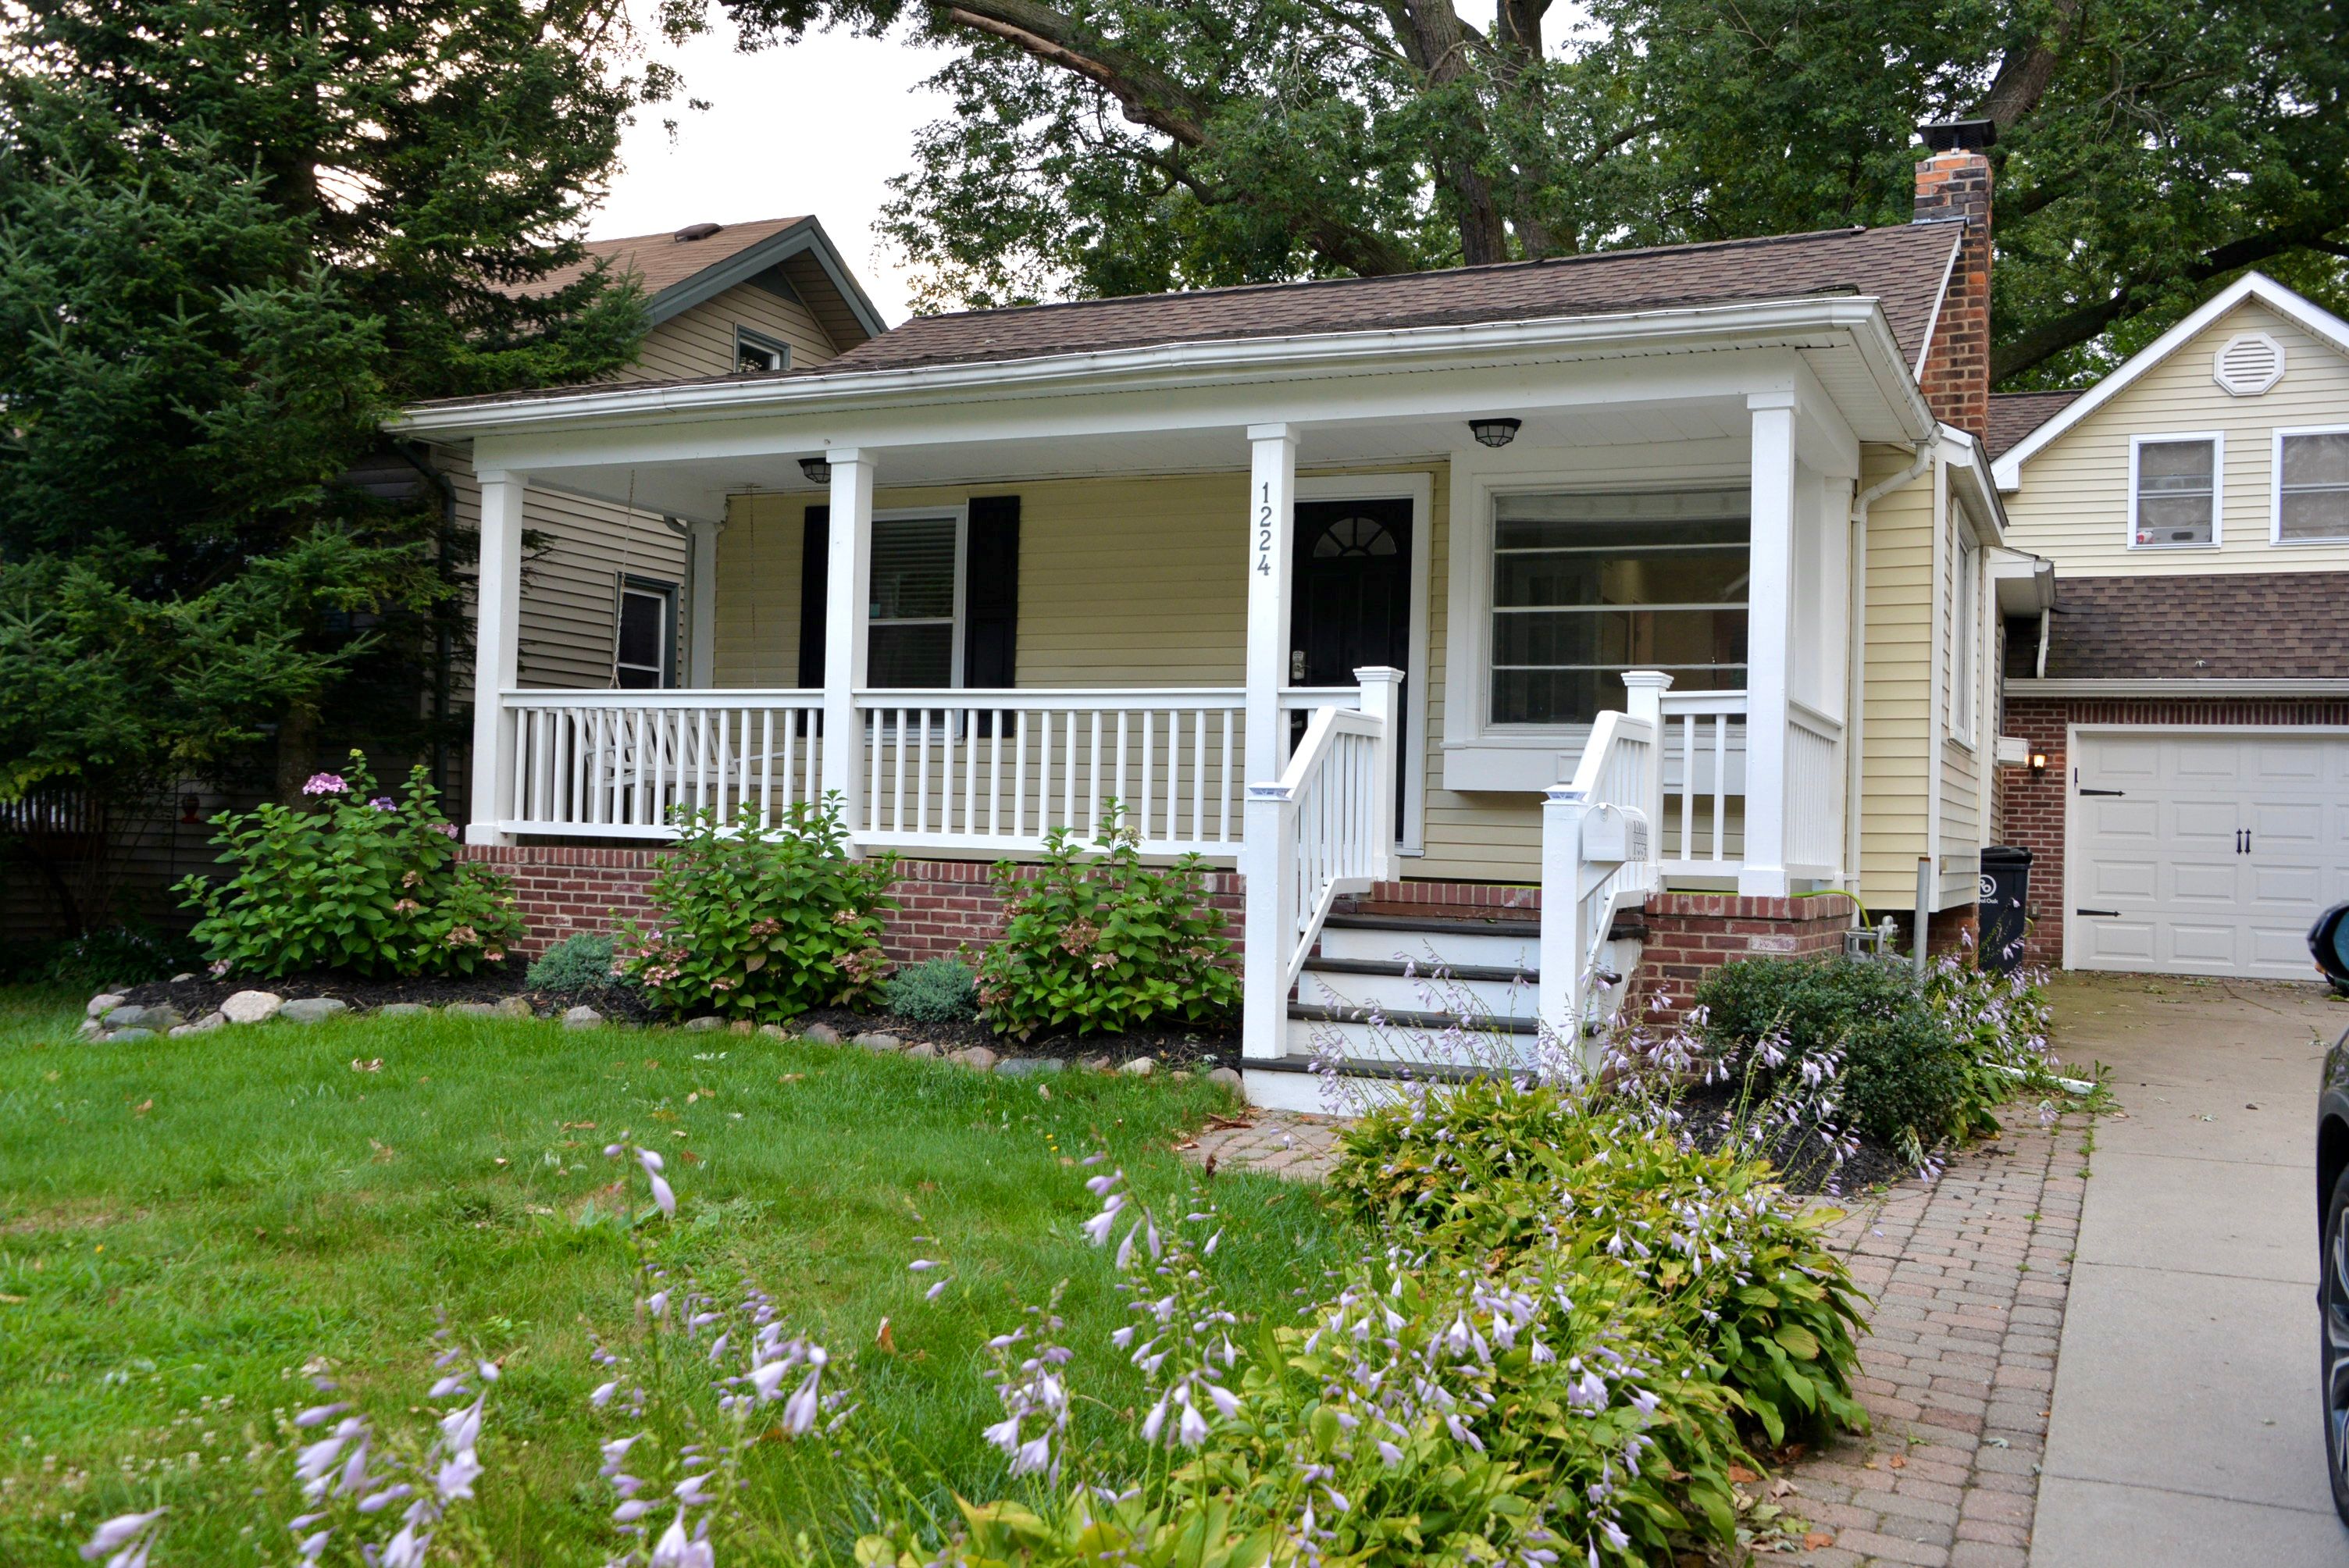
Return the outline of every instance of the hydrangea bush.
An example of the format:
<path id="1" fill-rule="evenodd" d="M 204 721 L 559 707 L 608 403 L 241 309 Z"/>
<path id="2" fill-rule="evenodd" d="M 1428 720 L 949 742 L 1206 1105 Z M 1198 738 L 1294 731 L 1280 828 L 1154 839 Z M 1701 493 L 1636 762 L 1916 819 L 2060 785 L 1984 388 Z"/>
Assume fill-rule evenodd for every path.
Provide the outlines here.
<path id="1" fill-rule="evenodd" d="M 214 818 L 222 860 L 235 869 L 223 882 L 191 876 L 177 885 L 186 905 L 202 913 L 191 935 L 208 952 L 213 974 L 273 977 L 325 968 L 369 976 L 474 974 L 483 964 L 500 962 L 525 930 L 507 878 L 488 865 L 459 858 L 457 827 L 441 814 L 425 767 L 412 769 L 400 799 L 378 792 L 361 753 L 354 751 L 343 774 L 317 773 L 305 785 L 305 806 L 261 805 L 253 814 L 225 812 Z"/>

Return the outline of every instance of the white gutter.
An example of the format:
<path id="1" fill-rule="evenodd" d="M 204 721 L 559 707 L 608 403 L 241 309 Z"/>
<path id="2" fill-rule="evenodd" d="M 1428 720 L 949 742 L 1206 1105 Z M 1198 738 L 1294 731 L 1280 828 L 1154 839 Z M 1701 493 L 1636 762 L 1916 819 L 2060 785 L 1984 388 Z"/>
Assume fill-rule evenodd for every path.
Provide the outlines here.
<path id="1" fill-rule="evenodd" d="M 2011 697 L 2074 698 L 2125 698 L 2155 697 L 2166 699 L 2224 698 L 2329 697 L 2349 696 L 2349 677 L 2201 678 L 2183 676 L 2169 678 L 2017 678 L 2005 681 L 2005 690 Z"/>
<path id="2" fill-rule="evenodd" d="M 1920 440 L 1912 447 L 1912 461 L 1907 469 L 1857 494 L 1848 513 L 1852 542 L 1847 553 L 1852 575 L 1850 649 L 1847 670 L 1846 880 L 1847 891 L 1857 892 L 1860 885 L 1864 810 L 1867 613 L 1867 528 L 1868 510 L 1874 501 L 1914 481 L 1930 462 L 1930 446 Z"/>
<path id="3" fill-rule="evenodd" d="M 955 365 L 691 383 L 620 386 L 605 390 L 410 407 L 388 426 L 398 434 L 460 440 L 556 424 L 643 423 L 647 417 L 743 418 L 823 408 L 826 412 L 1025 394 L 1071 395 L 1299 377 L 1390 372 L 1480 356 L 1509 360 L 1534 355 L 1583 359 L 1756 346 L 1756 335 L 1831 334 L 1848 339 L 1905 429 L 1923 440 L 1934 428 L 1931 414 L 1900 356 L 1878 301 L 1868 296 L 1835 296 L 1692 309 L 1179 344 Z"/>

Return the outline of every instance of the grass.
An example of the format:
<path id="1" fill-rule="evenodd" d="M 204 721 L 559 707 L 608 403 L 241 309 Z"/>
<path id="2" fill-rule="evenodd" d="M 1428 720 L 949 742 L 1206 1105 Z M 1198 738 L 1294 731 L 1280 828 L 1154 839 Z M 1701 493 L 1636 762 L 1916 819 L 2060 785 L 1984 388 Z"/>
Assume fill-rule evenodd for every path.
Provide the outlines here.
<path id="1" fill-rule="evenodd" d="M 725 1295 L 753 1280 L 854 1369 L 870 1432 L 922 1460 L 932 1503 L 1004 1490 L 1002 1461 L 977 1430 L 998 1413 L 982 1345 L 1063 1281 L 1083 1442 L 1132 1444 L 1137 1376 L 1105 1343 L 1127 1315 L 1108 1261 L 1076 1229 L 1094 1207 L 1073 1161 L 1105 1147 L 1145 1194 L 1176 1194 L 1191 1180 L 1171 1146 L 1226 1100 L 1214 1085 L 1070 1073 L 1042 1083 L 832 1047 L 665 1030 L 567 1033 L 544 1024 L 429 1016 L 236 1029 L 132 1047 L 76 1044 L 77 998 L 0 990 L 0 1563 L 62 1561 L 100 1517 L 163 1501 L 173 1511 L 157 1564 L 282 1562 L 294 1503 L 284 1417 L 308 1399 L 303 1368 L 324 1367 L 387 1429 L 418 1423 L 437 1315 L 505 1368 L 490 1405 L 478 1515 L 489 1553 L 501 1563 L 601 1563 L 612 1548 L 595 1444 L 621 1428 L 589 1410 L 591 1336 L 626 1339 L 636 1290 L 627 1199 L 601 1146 L 626 1132 L 667 1152 L 681 1208 L 643 1229 L 662 1263 Z M 1284 1317 L 1350 1243 L 1311 1193 L 1263 1177 L 1216 1177 L 1226 1236 L 1212 1265 L 1244 1315 Z M 765 1442 L 756 1448 L 750 1507 L 778 1525 L 836 1535 L 856 1522 L 825 1487 L 820 1449 Z M 946 1259 L 955 1281 L 935 1304 L 905 1264 L 918 1253 Z M 885 1315 L 895 1354 L 874 1344 Z"/>

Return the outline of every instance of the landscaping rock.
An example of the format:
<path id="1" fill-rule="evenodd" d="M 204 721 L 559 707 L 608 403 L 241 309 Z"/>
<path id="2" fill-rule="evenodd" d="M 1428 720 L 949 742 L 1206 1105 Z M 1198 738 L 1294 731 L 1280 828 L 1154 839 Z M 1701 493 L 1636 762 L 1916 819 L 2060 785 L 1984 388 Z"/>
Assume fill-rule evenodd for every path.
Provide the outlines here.
<path id="1" fill-rule="evenodd" d="M 449 1005 L 445 1010 L 448 1015 L 472 1017 L 487 1017 L 495 1016 L 495 1009 L 492 1004 L 478 1002 L 460 1002 Z"/>
<path id="2" fill-rule="evenodd" d="M 259 990 L 246 990 L 234 993 L 223 1001 L 221 1009 L 230 1023 L 242 1025 L 257 1024 L 275 1016 L 285 1005 L 285 999 L 276 994 Z"/>
<path id="3" fill-rule="evenodd" d="M 192 982 L 196 977 L 192 972 L 183 972 L 173 975 L 170 979 L 171 984 L 181 984 Z"/>
<path id="4" fill-rule="evenodd" d="M 124 997 L 119 993 L 106 992 L 94 995 L 89 1001 L 86 1009 L 86 1016 L 91 1019 L 98 1019 L 115 1008 L 123 1005 Z"/>
<path id="5" fill-rule="evenodd" d="M 134 1026 L 112 1031 L 104 1037 L 104 1044 L 127 1044 L 153 1039 L 158 1037 L 155 1031 L 148 1028 Z"/>
<path id="6" fill-rule="evenodd" d="M 910 1058 L 922 1059 L 936 1059 L 940 1054 L 936 1045 L 929 1042 L 918 1042 L 906 1048 L 904 1055 Z"/>
<path id="7" fill-rule="evenodd" d="M 1115 1065 L 1110 1057 L 1103 1054 L 1083 1058 L 1081 1065 L 1088 1070 L 1096 1072 L 1108 1073 L 1115 1070 Z"/>
<path id="8" fill-rule="evenodd" d="M 868 1032 L 856 1035 L 852 1043 L 860 1047 L 875 1052 L 887 1053 L 902 1051 L 905 1043 L 896 1036 L 877 1032 Z"/>
<path id="9" fill-rule="evenodd" d="M 504 997 L 492 1006 L 491 1016 L 502 1018 L 525 1019 L 535 1017 L 534 1013 L 529 1002 L 520 995 Z"/>
<path id="10" fill-rule="evenodd" d="M 378 1016 L 387 1017 L 413 1016 L 429 1014 L 433 1011 L 432 1007 L 425 1004 L 409 1002 L 398 1002 L 384 1005 L 377 1009 Z"/>
<path id="11" fill-rule="evenodd" d="M 1229 1088 L 1236 1092 L 1244 1092 L 1244 1079 L 1239 1072 L 1228 1067 L 1218 1067 L 1206 1074 L 1209 1081 Z"/>
<path id="12" fill-rule="evenodd" d="M 995 1071 L 1002 1075 L 1019 1077 L 1055 1074 L 1063 1071 L 1066 1064 L 1061 1059 L 1047 1057 L 1009 1057 L 1001 1060 L 995 1066 Z"/>
<path id="13" fill-rule="evenodd" d="M 605 1022 L 605 1016 L 594 1007 L 583 1005 L 567 1009 L 562 1016 L 563 1026 L 567 1029 L 592 1029 L 601 1027 Z"/>
<path id="14" fill-rule="evenodd" d="M 105 1033 L 103 1025 L 94 1016 L 84 1020 L 77 1028 L 77 1037 L 85 1041 L 96 1041 L 102 1038 Z"/>
<path id="15" fill-rule="evenodd" d="M 689 1032 L 705 1032 L 721 1030 L 725 1026 L 725 1020 L 714 1015 L 705 1015 L 688 1019 L 681 1027 Z"/>
<path id="16" fill-rule="evenodd" d="M 184 1016 L 169 1005 L 148 1006 L 123 1005 L 109 1010 L 102 1019 L 105 1027 L 110 1031 L 137 1027 L 160 1033 L 185 1022 Z"/>
<path id="17" fill-rule="evenodd" d="M 348 1011 L 348 1004 L 339 999 L 321 997 L 299 999 L 285 1003 L 278 1016 L 290 1022 L 304 1024 L 315 1023 Z"/>
<path id="18" fill-rule="evenodd" d="M 748 1019 L 737 1019 L 731 1023 L 730 1029 L 733 1034 L 743 1036 L 750 1036 L 754 1032 L 755 1026 L 754 1021 Z"/>
<path id="19" fill-rule="evenodd" d="M 807 1027 L 802 1033 L 802 1037 L 812 1043 L 836 1045 L 842 1043 L 842 1037 L 838 1031 L 823 1023 L 816 1023 Z"/>
<path id="20" fill-rule="evenodd" d="M 1125 1062 L 1119 1069 L 1122 1075 L 1141 1078 L 1150 1077 L 1155 1072 L 1157 1065 L 1152 1057 L 1143 1056 Z"/>
<path id="21" fill-rule="evenodd" d="M 760 1026 L 757 1032 L 760 1036 L 778 1040 L 788 1040 L 793 1037 L 790 1031 L 781 1025 L 771 1023 Z"/>
<path id="22" fill-rule="evenodd" d="M 215 1010 L 200 1018 L 173 1029 L 172 1035 L 206 1033 L 225 1026 L 228 1021 L 223 1012 Z"/>
<path id="23" fill-rule="evenodd" d="M 981 1046 L 969 1047 L 953 1053 L 950 1059 L 981 1072 L 992 1070 L 998 1063 L 998 1054 L 988 1047 Z"/>

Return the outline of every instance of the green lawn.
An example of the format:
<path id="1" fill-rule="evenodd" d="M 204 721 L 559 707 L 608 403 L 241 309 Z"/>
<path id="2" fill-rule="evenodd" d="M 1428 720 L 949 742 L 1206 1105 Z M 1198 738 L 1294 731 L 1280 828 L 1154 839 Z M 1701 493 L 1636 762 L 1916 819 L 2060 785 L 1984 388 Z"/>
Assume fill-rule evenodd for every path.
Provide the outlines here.
<path id="1" fill-rule="evenodd" d="M 1105 1340 L 1126 1315 L 1109 1262 L 1076 1229 L 1094 1207 L 1073 1161 L 1105 1147 L 1147 1195 L 1176 1196 L 1190 1180 L 1171 1145 L 1226 1101 L 1212 1085 L 1071 1074 L 1039 1082 L 766 1038 L 429 1017 L 261 1026 L 127 1047 L 76 1044 L 77 999 L 0 991 L 0 1563 L 63 1563 L 98 1518 L 164 1501 L 172 1511 L 156 1564 L 283 1562 L 293 1498 L 283 1416 L 308 1400 L 301 1368 L 321 1359 L 387 1428 L 423 1401 L 436 1310 L 506 1369 L 491 1399 L 478 1518 L 499 1563 L 602 1563 L 612 1546 L 595 1443 L 622 1427 L 589 1412 L 589 1336 L 629 1334 L 636 1264 L 610 1190 L 620 1171 L 600 1148 L 624 1131 L 664 1150 L 681 1202 L 677 1219 L 647 1226 L 663 1263 L 724 1295 L 755 1280 L 792 1320 L 855 1363 L 864 1429 L 928 1468 L 927 1497 L 1001 1491 L 1003 1465 L 977 1431 L 999 1414 L 981 1346 L 1064 1279 L 1083 1441 L 1131 1443 L 1137 1377 Z M 1227 1233 L 1212 1264 L 1243 1313 L 1284 1318 L 1350 1243 L 1309 1192 L 1267 1179 L 1223 1176 L 1212 1183 Z M 849 1518 L 814 1447 L 758 1444 L 748 1509 L 769 1522 L 837 1541 Z M 935 1304 L 905 1264 L 919 1254 L 947 1259 L 956 1281 Z M 873 1343 L 885 1315 L 896 1355 Z"/>

